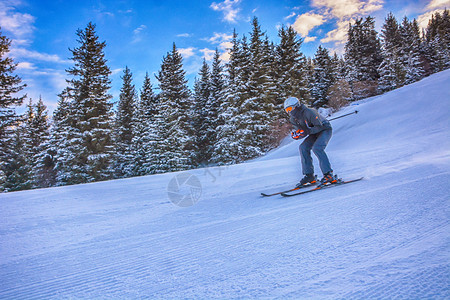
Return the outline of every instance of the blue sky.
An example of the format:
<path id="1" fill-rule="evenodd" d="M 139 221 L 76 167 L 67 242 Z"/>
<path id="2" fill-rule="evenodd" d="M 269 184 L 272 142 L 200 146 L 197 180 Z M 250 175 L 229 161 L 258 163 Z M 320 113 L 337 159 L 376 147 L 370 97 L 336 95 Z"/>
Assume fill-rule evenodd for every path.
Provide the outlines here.
<path id="1" fill-rule="evenodd" d="M 3 34 L 13 40 L 10 54 L 19 65 L 16 72 L 28 86 L 24 92 L 35 101 L 41 96 L 51 112 L 55 109 L 59 93 L 64 89 L 67 76 L 65 70 L 73 65 L 69 48 L 78 47 L 76 30 L 85 28 L 90 21 L 96 24 L 99 37 L 108 44 L 105 51 L 109 66 L 113 72 L 111 92 L 117 102 L 122 82 L 121 77 L 126 65 L 132 70 L 137 91 L 141 87 L 145 73 L 156 74 L 159 70 L 162 59 L 171 49 L 174 41 L 184 58 L 184 66 L 191 87 L 204 57 L 209 60 L 216 47 L 223 55 L 223 61 L 227 59 L 226 51 L 234 28 L 240 36 L 251 32 L 251 21 L 254 16 L 258 17 L 262 28 L 274 42 L 278 42 L 277 29 L 282 25 L 292 25 L 304 40 L 302 50 L 308 56 L 312 56 L 320 43 L 331 51 L 342 52 L 347 24 L 356 18 L 371 15 L 375 17 L 378 31 L 388 12 L 393 12 L 399 21 L 405 16 L 418 19 L 424 26 L 431 13 L 450 6 L 450 0 L 418 0 L 414 1 L 388 0 L 218 0 L 193 0 L 189 1 L 175 0 L 158 1 L 152 0 L 143 1 L 81 0 L 72 1 L 58 0 L 0 0 L 0 24 Z M 157 81 L 152 74 L 151 79 L 156 91 Z"/>

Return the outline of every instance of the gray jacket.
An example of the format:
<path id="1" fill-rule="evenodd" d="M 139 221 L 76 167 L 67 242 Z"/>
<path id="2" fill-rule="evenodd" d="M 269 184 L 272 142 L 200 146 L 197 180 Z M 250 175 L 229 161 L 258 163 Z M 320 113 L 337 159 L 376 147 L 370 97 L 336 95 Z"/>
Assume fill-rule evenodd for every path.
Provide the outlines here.
<path id="1" fill-rule="evenodd" d="M 314 109 L 309 108 L 302 103 L 299 107 L 295 107 L 292 111 L 290 115 L 290 121 L 296 130 L 300 129 L 304 131 L 309 134 L 315 134 L 320 132 L 324 130 L 330 129 L 332 128 L 330 122 L 323 117 Z"/>

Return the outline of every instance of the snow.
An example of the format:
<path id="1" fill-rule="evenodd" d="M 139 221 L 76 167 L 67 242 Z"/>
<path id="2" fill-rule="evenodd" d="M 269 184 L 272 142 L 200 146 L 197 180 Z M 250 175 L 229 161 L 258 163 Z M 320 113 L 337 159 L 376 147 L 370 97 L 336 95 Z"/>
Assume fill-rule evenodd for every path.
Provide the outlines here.
<path id="1" fill-rule="evenodd" d="M 123 298 L 264 298 L 364 299 L 383 298 L 450 299 L 450 116 L 450 69 L 392 92 L 360 101 L 338 112 L 336 116 L 358 109 L 360 113 L 333 121 L 334 134 L 327 149 L 335 172 L 346 179 L 366 176 L 363 181 L 291 198 L 274 197 L 261 198 L 260 191 L 270 192 L 289 187 L 299 179 L 301 172 L 297 141 L 285 141 L 284 145 L 262 158 L 234 166 L 209 168 L 184 172 L 37 190 L 0 194 L 0 299 Z M 168 191 L 175 193 L 178 186 L 180 194 L 192 198 L 191 207 L 177 206 L 170 201 Z M 196 178 L 201 183 L 201 192 L 183 187 L 183 178 Z"/>

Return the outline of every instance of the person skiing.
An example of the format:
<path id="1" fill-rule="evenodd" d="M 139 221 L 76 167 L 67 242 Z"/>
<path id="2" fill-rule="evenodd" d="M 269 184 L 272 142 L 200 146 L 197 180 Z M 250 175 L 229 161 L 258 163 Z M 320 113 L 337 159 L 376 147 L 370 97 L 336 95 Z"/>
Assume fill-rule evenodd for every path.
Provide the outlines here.
<path id="1" fill-rule="evenodd" d="M 321 184 L 328 184 L 336 182 L 330 162 L 326 153 L 325 149 L 332 135 L 332 128 L 330 122 L 319 114 L 317 110 L 309 108 L 303 104 L 302 105 L 296 97 L 288 97 L 284 103 L 284 109 L 289 115 L 291 124 L 293 125 L 294 129 L 291 133 L 292 138 L 296 140 L 306 138 L 301 144 L 299 148 L 301 157 L 302 171 L 304 176 L 296 186 L 300 187 L 313 184 L 317 181 L 314 171 L 311 149 L 317 157 L 323 176 L 321 180 Z"/>

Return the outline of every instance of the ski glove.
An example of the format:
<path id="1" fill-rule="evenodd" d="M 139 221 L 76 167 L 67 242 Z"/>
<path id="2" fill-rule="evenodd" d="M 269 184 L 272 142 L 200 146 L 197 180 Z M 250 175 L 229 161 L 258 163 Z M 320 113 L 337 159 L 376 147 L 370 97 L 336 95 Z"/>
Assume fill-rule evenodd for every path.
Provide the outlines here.
<path id="1" fill-rule="evenodd" d="M 293 130 L 291 133 L 291 137 L 296 140 L 305 138 L 308 134 L 303 130 L 301 129 L 297 129 L 299 130 Z"/>

